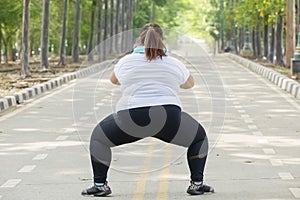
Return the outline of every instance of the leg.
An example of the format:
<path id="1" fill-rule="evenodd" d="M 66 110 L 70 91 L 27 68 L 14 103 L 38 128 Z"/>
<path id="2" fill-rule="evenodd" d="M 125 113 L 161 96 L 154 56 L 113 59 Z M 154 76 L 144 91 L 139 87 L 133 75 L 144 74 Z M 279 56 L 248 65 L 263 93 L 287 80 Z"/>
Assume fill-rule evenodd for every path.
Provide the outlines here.
<path id="1" fill-rule="evenodd" d="M 106 183 L 107 174 L 111 161 L 111 147 L 133 142 L 141 139 L 129 135 L 120 129 L 115 120 L 115 114 L 112 114 L 100 122 L 93 130 L 90 142 L 90 149 L 91 159 L 94 177 L 94 183 Z"/>
<path id="2" fill-rule="evenodd" d="M 180 124 L 179 128 L 172 132 L 167 132 L 158 134 L 154 136 L 166 142 L 179 145 L 184 147 L 188 147 L 187 156 L 188 163 L 191 175 L 191 184 L 188 188 L 186 192 L 192 195 L 200 195 L 206 192 L 214 192 L 214 188 L 203 183 L 203 174 L 206 162 L 207 155 L 208 151 L 208 142 L 204 128 L 196 120 L 186 113 L 180 113 L 181 117 Z M 176 124 L 176 120 L 175 120 L 173 124 Z M 170 130 L 172 127 L 170 125 Z"/>
<path id="3" fill-rule="evenodd" d="M 203 174 L 205 166 L 208 150 L 208 143 L 205 130 L 204 129 L 199 122 L 198 122 L 192 117 L 188 114 L 184 112 L 180 112 L 180 125 L 171 132 L 160 133 L 154 136 L 155 137 L 169 143 L 179 145 L 184 147 L 188 147 L 187 155 L 188 163 L 191 174 L 191 181 L 203 181 Z M 171 130 L 175 123 L 175 127 L 176 127 L 178 116 L 173 123 L 166 124 L 166 127 L 170 127 Z M 174 118 L 174 113 L 170 118 Z"/>

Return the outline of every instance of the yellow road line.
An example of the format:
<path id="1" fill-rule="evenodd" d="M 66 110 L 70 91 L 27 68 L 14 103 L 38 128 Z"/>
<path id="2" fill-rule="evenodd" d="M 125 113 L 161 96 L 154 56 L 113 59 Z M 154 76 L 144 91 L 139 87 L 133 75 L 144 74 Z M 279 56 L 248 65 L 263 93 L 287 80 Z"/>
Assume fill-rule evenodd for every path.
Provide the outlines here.
<path id="1" fill-rule="evenodd" d="M 156 196 L 156 200 L 167 200 L 168 198 L 169 183 L 168 176 L 170 174 L 170 170 L 171 164 L 170 166 L 172 155 L 172 145 L 168 144 L 166 151 L 164 155 L 164 165 L 167 165 L 162 171 L 160 180 L 159 189 Z"/>
<path id="2" fill-rule="evenodd" d="M 134 193 L 133 200 L 140 200 L 144 198 L 145 190 L 146 190 L 147 178 L 149 174 L 149 168 L 151 163 L 153 151 L 154 150 L 154 146 L 153 145 L 155 140 L 153 139 L 151 140 L 152 144 L 149 146 L 148 151 L 148 155 L 146 159 L 144 161 L 144 173 L 141 173 L 140 177 L 142 178 L 136 183 L 136 189 Z"/>

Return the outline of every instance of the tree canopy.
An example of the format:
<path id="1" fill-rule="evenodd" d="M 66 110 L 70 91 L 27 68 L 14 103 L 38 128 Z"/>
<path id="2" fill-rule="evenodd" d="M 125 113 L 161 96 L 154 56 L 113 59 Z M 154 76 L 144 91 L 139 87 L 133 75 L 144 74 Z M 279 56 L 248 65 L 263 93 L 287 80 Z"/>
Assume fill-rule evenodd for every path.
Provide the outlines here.
<path id="1" fill-rule="evenodd" d="M 140 28 L 146 23 L 158 23 L 165 29 L 173 30 L 196 37 L 203 37 L 211 41 L 215 40 L 220 42 L 220 50 L 229 45 L 239 53 L 242 49 L 248 36 L 252 42 L 252 48 L 257 57 L 266 55 L 261 55 L 260 38 L 270 41 L 269 35 L 267 38 L 266 31 L 271 32 L 273 26 L 278 24 L 280 17 L 283 21 L 283 26 L 287 23 L 285 20 L 287 0 L 180 0 L 176 1 L 170 0 L 86 0 L 82 1 L 68 0 L 68 8 L 64 9 L 65 1 L 59 0 L 50 0 L 50 5 L 48 48 L 50 55 L 57 55 L 61 52 L 66 52 L 67 55 L 71 55 L 74 44 L 74 27 L 76 20 L 76 4 L 80 3 L 79 34 L 79 46 L 80 54 L 84 54 L 91 49 L 91 45 L 96 46 L 100 38 L 98 34 L 102 34 L 106 33 L 106 37 L 111 36 L 129 28 Z M 22 31 L 22 24 L 23 0 L 1 0 L 0 15 L 0 46 L 2 57 L 6 62 L 20 58 L 20 53 L 22 49 L 21 41 Z M 30 27 L 29 32 L 30 56 L 40 56 L 41 48 L 43 5 L 43 1 L 39 0 L 30 0 Z M 65 45 L 66 51 L 61 51 L 63 17 L 64 11 L 67 11 L 65 34 Z M 280 39 L 284 41 L 284 29 L 282 29 L 283 33 Z M 265 43 L 264 48 L 268 48 Z"/>

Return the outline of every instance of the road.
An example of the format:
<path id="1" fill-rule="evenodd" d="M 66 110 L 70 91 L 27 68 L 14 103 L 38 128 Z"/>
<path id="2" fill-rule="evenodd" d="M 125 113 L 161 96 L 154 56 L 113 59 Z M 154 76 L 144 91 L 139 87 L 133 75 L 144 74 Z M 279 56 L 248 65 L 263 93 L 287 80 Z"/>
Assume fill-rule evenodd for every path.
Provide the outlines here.
<path id="1" fill-rule="evenodd" d="M 113 192 L 111 198 L 116 200 L 139 199 L 194 199 L 198 198 L 220 200 L 287 200 L 300 199 L 300 102 L 271 83 L 223 55 L 214 56 L 205 51 L 203 43 L 184 43 L 174 52 L 186 58 L 187 65 L 196 80 L 196 86 L 190 90 L 181 90 L 180 95 L 184 109 L 200 121 L 208 132 L 210 148 L 205 175 L 206 182 L 215 187 L 216 193 L 204 195 L 200 197 L 191 197 L 185 192 L 189 184 L 189 175 L 185 156 L 186 152 L 184 148 L 163 143 L 155 139 L 147 138 L 135 143 L 114 148 L 112 164 L 109 174 L 109 183 Z M 18 108 L 0 117 L 0 199 L 7 200 L 72 200 L 89 198 L 80 195 L 82 189 L 92 185 L 92 176 L 88 148 L 90 133 L 97 122 L 113 111 L 119 95 L 119 89 L 108 82 L 108 77 L 112 69 L 107 65 L 98 73 L 72 82 Z"/>

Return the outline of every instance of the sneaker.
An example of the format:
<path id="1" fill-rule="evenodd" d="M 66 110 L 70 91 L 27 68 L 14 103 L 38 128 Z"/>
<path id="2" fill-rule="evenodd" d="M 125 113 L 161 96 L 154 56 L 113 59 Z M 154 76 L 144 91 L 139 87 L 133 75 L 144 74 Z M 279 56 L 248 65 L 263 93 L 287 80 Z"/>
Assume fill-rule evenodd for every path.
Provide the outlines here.
<path id="1" fill-rule="evenodd" d="M 205 193 L 206 192 L 212 192 L 212 193 L 214 192 L 214 188 L 208 185 L 207 185 L 203 182 L 199 183 L 201 184 L 196 184 L 192 181 L 191 180 L 191 185 L 188 187 L 187 192 L 188 194 L 193 195 L 200 195 Z"/>
<path id="2" fill-rule="evenodd" d="M 92 195 L 97 197 L 101 197 L 106 196 L 112 193 L 111 189 L 110 188 L 107 184 L 107 182 L 102 186 L 95 186 L 95 185 L 89 188 L 82 191 L 81 194 L 85 196 Z"/>

